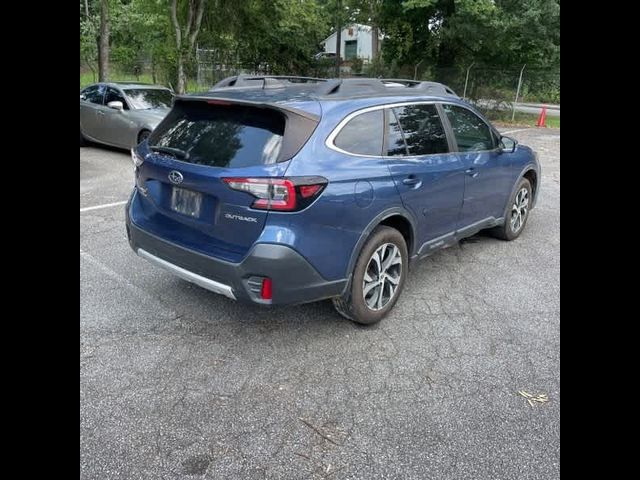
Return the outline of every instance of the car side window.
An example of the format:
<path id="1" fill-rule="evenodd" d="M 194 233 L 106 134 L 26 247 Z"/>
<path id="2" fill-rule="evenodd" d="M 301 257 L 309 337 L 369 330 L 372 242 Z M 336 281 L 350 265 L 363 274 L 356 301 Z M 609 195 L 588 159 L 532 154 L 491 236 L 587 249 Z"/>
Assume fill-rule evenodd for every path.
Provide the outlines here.
<path id="1" fill-rule="evenodd" d="M 495 148 L 494 138 L 489 127 L 483 120 L 470 110 L 459 106 L 448 104 L 443 104 L 443 107 L 451 126 L 458 145 L 458 151 L 462 152 L 491 150 Z"/>
<path id="2" fill-rule="evenodd" d="M 353 118 L 341 129 L 334 142 L 335 146 L 349 153 L 365 155 L 378 156 L 382 155 L 382 150 L 384 126 L 384 111 L 380 109 L 358 115 Z"/>
<path id="3" fill-rule="evenodd" d="M 84 89 L 80 95 L 81 100 L 96 104 L 102 104 L 105 91 L 105 85 L 94 85 L 88 87 Z"/>
<path id="4" fill-rule="evenodd" d="M 445 153 L 448 153 L 449 149 L 446 134 L 438 112 L 436 106 L 432 104 L 419 104 L 399 107 L 393 109 L 402 131 L 409 155 L 416 156 Z M 389 146 L 393 146 L 391 142 Z"/>
<path id="5" fill-rule="evenodd" d="M 113 88 L 109 87 L 107 90 L 104 102 L 105 105 L 112 101 L 118 101 L 122 102 L 125 110 L 128 110 L 127 102 L 122 94 Z"/>
<path id="6" fill-rule="evenodd" d="M 83 89 L 80 93 L 80 100 L 84 101 L 88 101 L 88 97 L 94 93 L 97 89 L 97 86 L 90 86 Z"/>

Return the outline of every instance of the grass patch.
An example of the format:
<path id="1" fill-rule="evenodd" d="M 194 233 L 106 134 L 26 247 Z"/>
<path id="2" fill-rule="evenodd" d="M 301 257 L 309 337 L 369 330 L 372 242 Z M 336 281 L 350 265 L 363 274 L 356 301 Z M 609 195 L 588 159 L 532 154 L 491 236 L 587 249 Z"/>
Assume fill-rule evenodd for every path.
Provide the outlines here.
<path id="1" fill-rule="evenodd" d="M 516 112 L 513 122 L 511 119 L 511 112 L 497 111 L 492 111 L 487 113 L 487 117 L 493 122 L 499 125 L 512 126 L 531 127 L 536 126 L 539 115 L 530 113 Z M 560 117 L 546 115 L 545 125 L 550 128 L 560 128 Z"/>
<path id="2" fill-rule="evenodd" d="M 110 81 L 120 82 L 127 81 L 147 83 L 152 84 L 154 83 L 151 74 L 141 74 L 137 77 L 134 75 L 115 72 L 110 72 Z M 94 76 L 91 71 L 80 73 L 80 90 L 86 86 L 97 82 L 97 74 Z M 193 79 L 187 79 L 187 92 L 190 93 L 206 90 L 201 87 L 198 87 L 197 82 Z M 171 87 L 168 84 L 158 81 L 157 84 Z"/>

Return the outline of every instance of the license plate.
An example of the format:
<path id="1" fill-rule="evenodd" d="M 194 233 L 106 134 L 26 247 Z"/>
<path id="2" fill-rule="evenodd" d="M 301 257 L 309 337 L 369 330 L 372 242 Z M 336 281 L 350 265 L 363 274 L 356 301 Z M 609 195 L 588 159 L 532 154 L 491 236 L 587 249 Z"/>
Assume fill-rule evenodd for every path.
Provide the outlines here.
<path id="1" fill-rule="evenodd" d="M 201 193 L 175 187 L 173 187 L 171 202 L 171 209 L 176 212 L 191 217 L 199 217 L 202 203 L 202 195 Z"/>

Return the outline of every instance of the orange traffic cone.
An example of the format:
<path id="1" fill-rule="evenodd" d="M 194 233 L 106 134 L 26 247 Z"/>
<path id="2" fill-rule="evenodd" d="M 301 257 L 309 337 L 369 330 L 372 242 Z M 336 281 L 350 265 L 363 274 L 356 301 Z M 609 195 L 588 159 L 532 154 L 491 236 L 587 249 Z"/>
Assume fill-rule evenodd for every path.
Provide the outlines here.
<path id="1" fill-rule="evenodd" d="M 537 122 L 537 127 L 546 127 L 545 120 L 546 122 L 546 106 L 543 106 Z"/>

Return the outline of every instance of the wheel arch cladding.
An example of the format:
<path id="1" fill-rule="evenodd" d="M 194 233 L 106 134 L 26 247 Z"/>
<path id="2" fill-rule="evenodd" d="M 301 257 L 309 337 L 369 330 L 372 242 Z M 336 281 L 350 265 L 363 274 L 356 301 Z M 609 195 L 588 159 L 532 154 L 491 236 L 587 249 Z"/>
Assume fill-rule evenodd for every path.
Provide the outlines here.
<path id="1" fill-rule="evenodd" d="M 359 255 L 366 242 L 375 228 L 380 225 L 388 226 L 397 229 L 403 236 L 407 245 L 410 259 L 413 254 L 413 250 L 415 243 L 415 231 L 416 233 L 415 223 L 409 215 L 402 208 L 396 207 L 382 212 L 373 219 L 364 230 L 353 251 L 348 266 L 347 276 L 351 276 L 356 262 Z"/>
<path id="2" fill-rule="evenodd" d="M 536 197 L 538 192 L 537 175 L 536 171 L 533 169 L 528 169 L 521 178 L 526 178 L 530 182 L 532 190 L 532 195 L 535 200 Z"/>
<path id="3" fill-rule="evenodd" d="M 407 218 L 403 216 L 398 214 L 394 214 L 382 220 L 378 225 L 383 225 L 388 226 L 397 230 L 400 232 L 405 240 L 409 254 L 410 255 L 413 250 L 414 240 L 414 235 L 413 228 L 411 224 Z"/>

